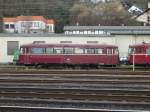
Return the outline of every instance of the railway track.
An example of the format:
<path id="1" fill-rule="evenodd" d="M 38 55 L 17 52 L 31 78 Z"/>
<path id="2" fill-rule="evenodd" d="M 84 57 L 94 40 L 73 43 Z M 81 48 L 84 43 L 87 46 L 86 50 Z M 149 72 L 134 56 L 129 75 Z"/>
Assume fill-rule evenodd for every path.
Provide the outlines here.
<path id="1" fill-rule="evenodd" d="M 122 74 L 126 75 L 130 74 L 135 75 L 141 75 L 143 74 L 148 75 L 150 70 L 150 67 L 139 67 L 135 68 L 135 72 L 132 71 L 132 67 L 102 67 L 98 69 L 71 69 L 67 68 L 69 69 L 46 69 L 27 67 L 23 66 L 23 67 L 18 66 L 10 67 L 9 66 L 3 67 L 0 66 L 0 73 L 9 73 L 20 74 L 24 73 L 29 74 L 71 74 L 69 75 L 74 74 L 114 74 L 114 73 L 119 75 Z"/>
<path id="2" fill-rule="evenodd" d="M 28 111 L 33 112 L 140 112 L 140 111 L 130 110 L 119 110 L 105 109 L 84 109 L 70 108 L 56 108 L 42 107 L 34 107 L 20 106 L 0 106 L 0 112 L 6 111 L 4 112 L 10 112 L 10 110 L 14 112 L 14 111 L 17 112 L 30 112 Z M 148 112 L 146 111 L 142 111 L 143 112 Z"/>
<path id="3" fill-rule="evenodd" d="M 83 71 L 76 70 L 71 72 L 71 71 L 62 70 L 58 71 L 57 70 L 50 73 L 47 71 L 40 74 L 33 73 L 31 72 L 27 74 L 22 72 L 16 74 L 15 72 L 11 73 L 5 72 L 7 73 L 0 73 L 0 112 L 1 112 L 1 109 L 10 112 L 15 111 L 43 111 L 41 112 L 47 111 L 54 110 L 54 112 L 71 112 L 90 112 L 113 111 L 126 111 L 130 112 L 145 111 L 150 111 L 150 72 L 144 71 L 146 72 L 139 72 L 136 74 L 132 72 L 122 71 L 115 71 L 110 73 L 106 71 L 89 71 L 81 70 Z M 13 111 L 10 111 L 5 107 L 9 107 L 8 108 Z"/>
<path id="4" fill-rule="evenodd" d="M 11 104 L 11 106 L 18 106 L 35 107 L 42 107 L 59 108 L 66 108 L 83 109 L 89 110 L 100 109 L 106 109 L 106 108 L 110 110 L 125 110 L 130 112 L 130 110 L 133 110 L 137 112 L 137 110 L 140 111 L 149 111 L 150 107 L 150 105 L 149 103 L 141 102 L 130 102 L 110 101 L 86 101 L 70 100 L 52 100 L 42 99 L 44 100 L 38 99 L 21 99 L 23 98 L 17 99 L 11 99 L 1 98 L 0 101 L 1 99 L 0 105 L 4 105 L 4 103 L 6 107 L 7 106 Z"/>

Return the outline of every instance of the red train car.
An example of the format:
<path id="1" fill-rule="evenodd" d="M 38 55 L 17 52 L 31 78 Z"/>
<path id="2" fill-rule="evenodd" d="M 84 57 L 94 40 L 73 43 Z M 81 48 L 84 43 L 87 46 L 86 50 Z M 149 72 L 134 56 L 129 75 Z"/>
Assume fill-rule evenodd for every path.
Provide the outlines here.
<path id="1" fill-rule="evenodd" d="M 137 65 L 149 65 L 150 63 L 150 43 L 144 43 L 140 44 L 130 45 L 129 48 L 128 62 L 131 64 L 133 64 L 133 62 Z"/>
<path id="2" fill-rule="evenodd" d="M 33 65 L 46 64 L 52 65 L 53 64 L 58 64 L 77 65 L 115 65 L 119 64 L 119 58 L 118 47 L 113 45 L 90 45 L 72 44 L 48 44 L 42 43 L 44 44 L 39 43 L 41 44 L 34 44 L 22 45 L 20 48 L 20 53 L 19 60 L 16 62 L 19 64 Z"/>

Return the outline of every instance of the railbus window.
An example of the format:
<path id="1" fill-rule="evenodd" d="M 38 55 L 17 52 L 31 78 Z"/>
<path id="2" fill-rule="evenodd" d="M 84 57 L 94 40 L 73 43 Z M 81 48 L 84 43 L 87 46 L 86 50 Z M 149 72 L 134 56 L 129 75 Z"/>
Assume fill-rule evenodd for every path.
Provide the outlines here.
<path id="1" fill-rule="evenodd" d="M 54 48 L 54 54 L 63 54 L 63 48 Z"/>
<path id="2" fill-rule="evenodd" d="M 44 50 L 45 52 L 44 48 L 32 48 L 32 53 L 35 54 L 44 54 Z"/>
<path id="3" fill-rule="evenodd" d="M 129 52 L 128 50 L 129 54 L 134 54 L 135 52 L 135 48 L 129 48 Z"/>
<path id="4" fill-rule="evenodd" d="M 46 54 L 53 54 L 54 53 L 54 49 L 52 48 L 46 48 Z"/>
<path id="5" fill-rule="evenodd" d="M 74 54 L 74 48 L 64 48 L 64 54 Z"/>
<path id="6" fill-rule="evenodd" d="M 25 54 L 25 52 L 24 48 L 20 48 L 20 54 Z"/>
<path id="7" fill-rule="evenodd" d="M 140 48 L 136 48 L 136 52 L 137 54 L 141 54 L 142 53 L 142 49 Z"/>
<path id="8" fill-rule="evenodd" d="M 84 54 L 84 49 L 82 48 L 75 48 L 74 50 L 75 54 Z"/>
<path id="9" fill-rule="evenodd" d="M 93 48 L 86 48 L 85 50 L 85 54 L 94 54 L 95 53 L 95 49 Z"/>
<path id="10" fill-rule="evenodd" d="M 113 49 L 109 48 L 107 50 L 107 54 L 112 54 Z"/>
<path id="11" fill-rule="evenodd" d="M 114 53 L 113 51 L 114 54 L 119 54 L 119 52 L 118 48 L 113 49 Z"/>
<path id="12" fill-rule="evenodd" d="M 147 48 L 147 54 L 150 54 L 150 48 Z"/>
<path id="13" fill-rule="evenodd" d="M 21 48 L 20 49 L 20 53 L 23 54 L 28 54 L 29 52 L 29 48 L 23 48 L 25 47 Z"/>
<path id="14" fill-rule="evenodd" d="M 98 48 L 95 49 L 95 54 L 104 54 L 104 49 Z"/>

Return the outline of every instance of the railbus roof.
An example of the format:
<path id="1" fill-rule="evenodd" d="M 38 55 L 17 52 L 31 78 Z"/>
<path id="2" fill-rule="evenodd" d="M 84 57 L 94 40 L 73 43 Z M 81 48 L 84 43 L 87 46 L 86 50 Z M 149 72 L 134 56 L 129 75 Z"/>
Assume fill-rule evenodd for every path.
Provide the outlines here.
<path id="1" fill-rule="evenodd" d="M 84 48 L 118 48 L 118 46 L 114 45 L 100 44 L 49 44 L 43 43 L 45 44 L 41 43 L 35 44 L 31 43 L 33 44 L 26 44 L 19 46 L 22 47 L 26 47 L 30 48 L 35 47 L 43 47 L 41 48 L 46 47 L 76 47 L 79 48 L 77 47 Z"/>
<path id="2" fill-rule="evenodd" d="M 129 47 L 150 47 L 150 43 L 143 43 L 139 44 L 129 45 Z"/>

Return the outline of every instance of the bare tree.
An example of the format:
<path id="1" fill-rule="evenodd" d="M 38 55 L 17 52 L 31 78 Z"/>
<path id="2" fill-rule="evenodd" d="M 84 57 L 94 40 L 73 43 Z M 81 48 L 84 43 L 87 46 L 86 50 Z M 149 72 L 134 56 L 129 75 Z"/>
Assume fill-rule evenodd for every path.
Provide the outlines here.
<path id="1" fill-rule="evenodd" d="M 132 20 L 130 14 L 124 8 L 120 2 L 113 2 L 109 3 L 100 3 L 94 6 L 88 6 L 84 4 L 75 4 L 70 11 L 73 15 L 77 15 L 70 19 L 72 22 L 74 24 L 78 22 L 79 22 L 80 25 L 124 25 L 134 25 L 136 24 L 135 20 Z"/>

